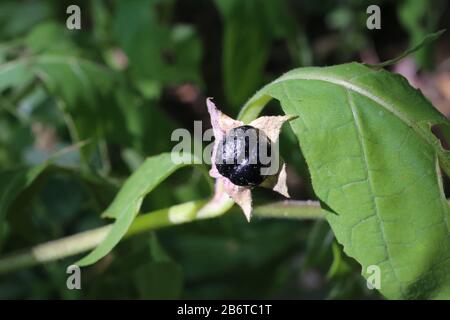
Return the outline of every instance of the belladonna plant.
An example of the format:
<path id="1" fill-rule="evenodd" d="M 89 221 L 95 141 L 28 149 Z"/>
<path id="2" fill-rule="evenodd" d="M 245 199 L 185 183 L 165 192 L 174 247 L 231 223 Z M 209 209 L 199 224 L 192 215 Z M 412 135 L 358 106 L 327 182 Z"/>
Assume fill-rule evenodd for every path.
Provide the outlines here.
<path id="1" fill-rule="evenodd" d="M 224 192 L 232 198 L 242 209 L 248 221 L 250 221 L 252 208 L 252 201 L 251 188 L 260 186 L 272 189 L 286 197 L 289 197 L 286 182 L 286 164 L 278 158 L 277 149 L 272 147 L 278 143 L 281 126 L 287 121 L 296 118 L 295 116 L 262 116 L 252 121 L 247 125 L 224 114 L 216 107 L 211 98 L 207 98 L 207 105 L 215 138 L 212 153 L 212 167 L 209 174 L 216 179 L 215 196 L 212 201 L 221 197 Z M 262 155 L 264 149 L 270 153 L 269 162 L 262 163 Z M 271 168 L 279 168 L 274 172 L 269 172 Z"/>
<path id="2" fill-rule="evenodd" d="M 369 281 L 373 278 L 372 270 L 379 270 L 380 286 L 375 286 L 386 298 L 397 299 L 401 298 L 450 299 L 450 208 L 445 194 L 442 173 L 450 176 L 450 152 L 444 148 L 431 129 L 434 125 L 441 129 L 445 140 L 450 140 L 449 121 L 417 90 L 410 86 L 407 80 L 401 76 L 383 69 L 437 38 L 442 32 L 427 36 L 422 43 L 397 58 L 378 65 L 368 65 L 355 62 L 332 66 L 300 68 L 292 70 L 260 89 L 243 107 L 237 119 L 233 119 L 220 112 L 210 98 L 206 101 L 215 137 L 210 175 L 215 178 L 215 191 L 212 199 L 194 200 L 146 213 L 141 212 L 143 199 L 169 176 L 182 167 L 191 166 L 191 162 L 173 163 L 171 153 L 164 153 L 147 158 L 124 183 L 102 216 L 116 220 L 113 224 L 33 247 L 29 250 L 0 259 L 0 273 L 77 254 L 95 248 L 86 256 L 75 263 L 79 266 L 91 265 L 107 255 L 123 238 L 145 231 L 221 216 L 229 211 L 236 201 L 250 221 L 251 215 L 269 217 L 326 218 L 343 252 L 360 264 L 363 276 Z M 285 201 L 262 205 L 268 210 L 261 214 L 261 206 L 255 206 L 252 214 L 252 188 L 267 187 L 288 197 L 286 182 L 286 164 L 275 156 L 270 164 L 263 161 L 259 152 L 261 148 L 276 152 L 280 129 L 285 122 L 299 116 L 289 124 L 301 147 L 301 151 L 307 164 L 316 198 L 320 200 L 321 210 L 317 202 Z M 13 183 L 7 190 L 18 191 L 23 190 L 49 168 L 47 163 L 25 171 L 26 179 L 12 179 Z M 264 116 L 257 118 L 271 98 L 278 101 L 285 115 L 273 117 Z M 279 170 L 272 172 L 265 171 L 273 165 Z"/>

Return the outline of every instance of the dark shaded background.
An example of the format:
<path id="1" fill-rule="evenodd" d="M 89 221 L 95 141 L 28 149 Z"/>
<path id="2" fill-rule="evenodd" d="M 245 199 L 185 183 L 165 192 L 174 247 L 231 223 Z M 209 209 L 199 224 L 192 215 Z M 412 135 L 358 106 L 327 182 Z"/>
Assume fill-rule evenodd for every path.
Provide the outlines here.
<path id="1" fill-rule="evenodd" d="M 175 143 L 170 141 L 171 131 L 180 127 L 193 130 L 193 120 L 204 120 L 204 130 L 210 126 L 204 99 L 210 95 L 227 114 L 236 116 L 244 102 L 259 88 L 292 68 L 314 65 L 323 66 L 354 61 L 375 63 L 395 57 L 430 33 L 450 26 L 450 6 L 447 1 L 407 0 L 401 1 L 241 0 L 17 1 L 1 0 L 0 8 L 0 207 L 7 212 L 7 222 L 0 222 L 0 256 L 44 242 L 102 225 L 101 212 L 107 206 L 125 178 L 148 156 L 170 151 Z M 80 257 L 71 257 L 55 263 L 0 274 L 0 298 L 202 298 L 380 298 L 376 292 L 368 290 L 360 274 L 359 265 L 345 256 L 325 221 L 305 221 L 255 220 L 248 225 L 239 209 L 218 219 L 143 234 L 121 242 L 111 254 L 82 273 L 82 290 L 67 291 L 65 267 Z M 412 85 L 420 88 L 441 112 L 450 116 L 450 35 L 447 31 L 438 41 L 391 68 L 406 76 Z M 170 178 L 151 193 L 145 202 L 143 212 L 194 199 L 209 197 L 211 191 L 199 172 L 187 168 Z M 314 199 L 306 167 L 293 134 L 286 125 L 281 140 L 282 154 L 289 166 L 289 188 L 294 199 Z M 10 203 L 6 202 L 11 191 L 10 182 L 23 177 L 23 170 L 38 165 L 60 150 L 80 141 L 88 143 L 82 149 L 63 153 L 55 160 L 58 166 L 47 172 Z M 65 29 L 67 6 L 75 2 L 82 8 L 82 30 Z M 368 30 L 366 9 L 371 3 L 381 6 L 382 30 Z M 257 191 L 256 203 L 277 198 L 272 193 Z M 51 57 L 52 65 L 34 67 L 35 57 Z M 24 61 L 25 72 L 10 68 L 18 60 Z M 271 103 L 266 113 L 280 113 L 277 103 Z"/>

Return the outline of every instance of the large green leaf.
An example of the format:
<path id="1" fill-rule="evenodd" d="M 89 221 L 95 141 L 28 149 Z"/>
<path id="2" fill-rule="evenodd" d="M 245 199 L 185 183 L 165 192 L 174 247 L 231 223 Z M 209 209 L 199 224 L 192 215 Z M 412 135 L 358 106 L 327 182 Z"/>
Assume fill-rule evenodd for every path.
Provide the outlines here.
<path id="1" fill-rule="evenodd" d="M 362 264 L 362 274 L 368 278 L 367 266 L 378 265 L 381 271 L 381 291 L 387 298 L 450 298 L 450 242 L 449 207 L 443 191 L 440 165 L 448 175 L 450 169 L 448 152 L 442 148 L 438 139 L 432 134 L 430 127 L 436 124 L 447 125 L 448 121 L 429 103 L 419 91 L 411 87 L 403 77 L 383 70 L 374 70 L 357 62 L 330 67 L 297 69 L 287 73 L 262 89 L 248 102 L 241 113 L 241 118 L 247 121 L 256 116 L 268 100 L 275 98 L 279 100 L 285 113 L 300 116 L 290 124 L 298 138 L 309 167 L 315 192 L 322 202 L 328 220 L 339 242 L 344 245 L 345 252 Z"/>
<path id="2" fill-rule="evenodd" d="M 117 219 L 106 237 L 93 251 L 76 263 L 77 265 L 84 266 L 89 265 L 94 263 L 109 253 L 125 234 L 139 211 L 143 198 L 172 173 L 178 169 L 190 163 L 176 163 L 173 161 L 170 153 L 165 153 L 160 155 L 148 158 L 126 181 L 114 200 L 108 208 L 107 208 L 102 216 Z"/>

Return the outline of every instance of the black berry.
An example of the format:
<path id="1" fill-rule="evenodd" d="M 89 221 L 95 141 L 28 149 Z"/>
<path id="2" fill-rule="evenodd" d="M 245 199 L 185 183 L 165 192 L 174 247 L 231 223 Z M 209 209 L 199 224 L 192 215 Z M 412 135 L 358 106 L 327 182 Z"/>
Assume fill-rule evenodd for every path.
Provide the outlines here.
<path id="1" fill-rule="evenodd" d="M 261 169 L 270 167 L 271 153 L 271 141 L 262 131 L 249 125 L 245 125 L 237 128 L 231 129 L 219 144 L 215 160 L 215 164 L 218 171 L 221 175 L 227 178 L 234 184 L 240 186 L 256 186 L 262 183 L 268 177 L 262 174 Z"/>

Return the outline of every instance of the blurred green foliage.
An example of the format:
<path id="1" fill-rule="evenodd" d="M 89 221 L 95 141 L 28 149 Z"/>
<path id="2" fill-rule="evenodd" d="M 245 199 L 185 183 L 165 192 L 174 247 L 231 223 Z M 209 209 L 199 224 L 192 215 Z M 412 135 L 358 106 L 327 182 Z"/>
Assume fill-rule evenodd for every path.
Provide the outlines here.
<path id="1" fill-rule="evenodd" d="M 241 106 L 259 87 L 288 70 L 298 66 L 335 64 L 359 59 L 367 52 L 375 53 L 383 60 L 401 52 L 429 32 L 446 27 L 449 9 L 445 1 L 371 1 L 185 0 L 76 1 L 81 9 L 82 30 L 69 30 L 65 27 L 66 9 L 72 1 L 22 1 L 2 0 L 0 8 L 0 256 L 47 241 L 102 225 L 100 214 L 110 203 L 124 180 L 148 156 L 170 151 L 174 144 L 169 137 L 175 128 L 184 127 L 191 130 L 194 119 L 209 123 L 204 101 L 206 96 L 215 96 L 218 106 L 234 117 Z M 232 213 L 218 219 L 143 234 L 121 242 L 113 252 L 94 266 L 82 271 L 82 291 L 66 289 L 66 267 L 80 257 L 72 257 L 53 263 L 0 275 L 0 298 L 262 298 L 377 298 L 377 294 L 367 289 L 356 263 L 345 257 L 325 222 L 255 220 L 250 225 L 236 208 Z M 145 200 L 143 210 L 148 211 L 190 200 L 208 197 L 211 190 L 198 171 L 183 169 L 154 190 Z M 281 146 L 283 156 L 291 167 L 289 186 L 295 199 L 313 199 L 307 168 L 290 128 L 284 128 Z M 366 30 L 366 7 L 375 2 L 382 7 L 382 30 Z M 431 49 L 417 55 L 420 65 L 431 68 L 434 60 Z M 256 201 L 272 200 L 275 196 L 258 190 Z M 279 107 L 273 103 L 267 113 L 279 113 Z"/>

